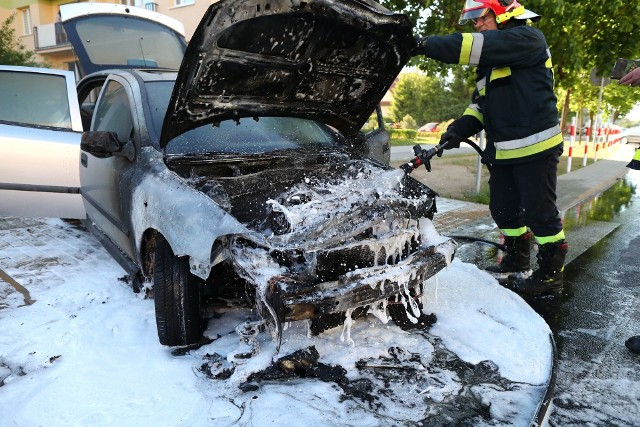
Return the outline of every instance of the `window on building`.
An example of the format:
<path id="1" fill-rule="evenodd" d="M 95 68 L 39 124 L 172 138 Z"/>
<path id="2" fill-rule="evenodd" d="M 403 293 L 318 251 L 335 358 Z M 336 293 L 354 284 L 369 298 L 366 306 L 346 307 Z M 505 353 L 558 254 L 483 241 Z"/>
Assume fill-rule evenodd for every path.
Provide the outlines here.
<path id="1" fill-rule="evenodd" d="M 121 2 L 121 4 L 129 6 L 136 6 L 136 1 L 134 0 L 120 0 Z"/>
<path id="2" fill-rule="evenodd" d="M 156 11 L 157 11 L 158 5 L 157 3 L 153 2 L 147 2 L 146 4 L 145 2 L 145 7 L 147 10 Z"/>
<path id="3" fill-rule="evenodd" d="M 195 2 L 195 0 L 175 0 L 175 4 L 176 6 L 180 6 L 194 4 Z"/>
<path id="4" fill-rule="evenodd" d="M 19 9 L 20 15 L 22 20 L 23 28 L 23 35 L 31 35 L 32 33 L 32 26 L 31 19 L 30 8 L 26 7 L 28 8 Z"/>

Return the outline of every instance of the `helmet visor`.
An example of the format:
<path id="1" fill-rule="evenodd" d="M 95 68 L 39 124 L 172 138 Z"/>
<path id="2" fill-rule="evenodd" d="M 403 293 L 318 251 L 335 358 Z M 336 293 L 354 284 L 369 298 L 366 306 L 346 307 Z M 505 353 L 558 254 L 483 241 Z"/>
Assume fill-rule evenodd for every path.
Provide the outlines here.
<path id="1" fill-rule="evenodd" d="M 470 20 L 474 20 L 485 16 L 489 13 L 490 9 L 482 7 L 483 8 L 479 8 L 468 10 L 463 10 L 459 20 L 459 25 L 466 25 Z"/>

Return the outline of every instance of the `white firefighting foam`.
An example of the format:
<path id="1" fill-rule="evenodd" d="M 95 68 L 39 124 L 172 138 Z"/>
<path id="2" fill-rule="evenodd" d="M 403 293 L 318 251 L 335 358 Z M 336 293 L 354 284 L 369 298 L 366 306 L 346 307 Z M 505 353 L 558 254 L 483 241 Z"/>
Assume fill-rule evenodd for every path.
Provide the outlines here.
<path id="1" fill-rule="evenodd" d="M 129 285 L 117 279 L 125 274 L 92 236 L 58 220 L 34 220 L 26 227 L 6 227 L 0 230 L 0 258 L 4 259 L 3 270 L 28 288 L 35 303 L 24 307 L 10 292 L 0 313 L 3 334 L 0 342 L 1 420 L 14 425 L 66 426 L 80 423 L 99 427 L 117 425 L 202 426 L 219 425 L 304 424 L 376 426 L 414 423 L 442 403 L 427 406 L 421 398 L 428 396 L 432 401 L 446 403 L 447 398 L 460 392 L 459 378 L 451 371 L 440 369 L 421 372 L 420 382 L 394 382 L 376 397 L 381 405 L 375 410 L 356 398 L 343 400 L 339 386 L 311 378 L 269 382 L 250 392 L 241 392 L 237 387 L 251 375 L 271 365 L 276 344 L 262 334 L 258 338 L 262 351 L 239 366 L 228 380 L 210 380 L 199 371 L 206 354 L 233 355 L 240 345 L 235 329 L 250 313 L 241 309 L 223 312 L 221 317 L 211 320 L 205 334 L 215 341 L 178 358 L 158 343 L 153 301 L 132 293 Z M 550 369 L 550 331 L 544 322 L 521 298 L 498 285 L 495 280 L 472 265 L 457 260 L 430 280 L 422 300 L 424 313 L 434 313 L 439 321 L 429 330 L 429 336 L 438 338 L 443 346 L 471 364 L 489 359 L 498 366 L 500 375 L 518 383 L 517 387 L 507 390 L 474 388 L 476 397 L 489 403 L 493 424 L 527 425 L 538 401 L 534 388 L 546 380 Z M 341 341 L 342 327 L 331 329 L 317 336 L 309 336 L 307 322 L 292 322 L 284 333 L 280 356 L 314 345 L 323 363 L 343 367 L 351 380 L 362 375 L 355 365 L 358 360 L 388 356 L 390 347 L 399 347 L 421 355 L 421 365 L 429 366 L 436 348 L 423 335 L 403 331 L 391 323 L 380 323 L 386 314 L 372 311 L 370 316 L 353 321 L 348 335 L 356 345 Z M 402 401 L 388 401 L 388 394 L 397 395 Z M 264 269 L 264 277 L 276 272 Z"/>

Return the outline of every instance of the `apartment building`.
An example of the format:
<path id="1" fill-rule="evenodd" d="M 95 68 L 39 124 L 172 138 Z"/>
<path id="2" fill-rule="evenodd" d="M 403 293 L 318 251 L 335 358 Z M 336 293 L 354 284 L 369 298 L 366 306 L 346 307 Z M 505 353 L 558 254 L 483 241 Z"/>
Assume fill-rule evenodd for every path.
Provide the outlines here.
<path id="1" fill-rule="evenodd" d="M 0 20 L 4 20 L 15 13 L 16 17 L 13 23 L 16 37 L 26 48 L 35 52 L 37 61 L 46 63 L 52 68 L 70 70 L 75 70 L 75 60 L 71 47 L 67 41 L 66 36 L 59 21 L 58 13 L 60 5 L 70 3 L 79 3 L 85 1 L 53 0 L 0 0 Z M 149 9 L 169 16 L 183 23 L 185 30 L 185 36 L 188 42 L 209 5 L 218 0 L 92 0 L 93 2 L 121 4 Z"/>

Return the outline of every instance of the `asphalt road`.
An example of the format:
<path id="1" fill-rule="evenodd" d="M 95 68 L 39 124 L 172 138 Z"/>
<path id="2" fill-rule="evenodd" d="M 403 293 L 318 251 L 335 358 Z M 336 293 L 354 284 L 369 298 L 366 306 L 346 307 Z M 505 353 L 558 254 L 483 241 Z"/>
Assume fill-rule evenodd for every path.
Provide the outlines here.
<path id="1" fill-rule="evenodd" d="M 632 354 L 623 344 L 629 336 L 640 334 L 640 265 L 637 260 L 640 253 L 640 172 L 632 171 L 626 176 L 624 185 L 617 185 L 603 194 L 599 200 L 582 205 L 582 209 L 591 205 L 588 217 L 620 224 L 617 228 L 569 264 L 565 271 L 565 288 L 561 298 L 538 301 L 532 304 L 547 321 L 555 335 L 559 359 L 559 367 L 553 407 L 549 421 L 550 426 L 584 425 L 589 426 L 640 426 L 640 355 Z M 636 188 L 628 203 L 620 203 L 627 198 L 625 184 Z"/>

